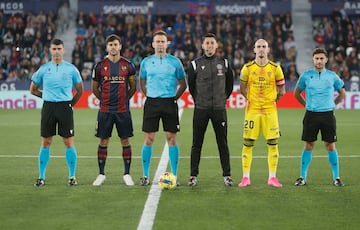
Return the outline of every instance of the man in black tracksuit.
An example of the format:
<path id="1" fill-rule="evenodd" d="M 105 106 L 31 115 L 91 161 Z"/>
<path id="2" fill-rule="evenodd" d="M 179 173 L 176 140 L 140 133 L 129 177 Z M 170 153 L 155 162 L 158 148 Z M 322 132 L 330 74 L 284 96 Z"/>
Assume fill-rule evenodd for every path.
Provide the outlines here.
<path id="1" fill-rule="evenodd" d="M 202 147 L 206 130 L 208 125 L 209 120 L 211 120 L 216 137 L 221 164 L 223 172 L 224 182 L 225 186 L 232 186 L 233 182 L 230 176 L 230 167 L 229 150 L 227 140 L 227 124 L 226 101 L 231 94 L 233 89 L 234 74 L 226 59 L 216 56 L 216 50 L 218 46 L 216 35 L 210 33 L 205 35 L 203 39 L 202 48 L 204 51 L 204 55 L 191 62 L 188 68 L 188 84 L 189 90 L 193 98 L 195 106 L 193 120 L 193 138 L 191 152 L 191 174 L 188 186 L 196 186 Z"/>

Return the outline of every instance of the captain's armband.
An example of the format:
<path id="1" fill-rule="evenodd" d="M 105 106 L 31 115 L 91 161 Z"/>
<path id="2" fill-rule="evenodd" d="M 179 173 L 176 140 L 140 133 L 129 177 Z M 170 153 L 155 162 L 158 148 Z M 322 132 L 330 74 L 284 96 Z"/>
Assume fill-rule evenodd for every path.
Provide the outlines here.
<path id="1" fill-rule="evenodd" d="M 134 75 L 131 75 L 131 77 L 130 75 L 128 79 L 129 83 L 134 83 L 135 81 Z"/>

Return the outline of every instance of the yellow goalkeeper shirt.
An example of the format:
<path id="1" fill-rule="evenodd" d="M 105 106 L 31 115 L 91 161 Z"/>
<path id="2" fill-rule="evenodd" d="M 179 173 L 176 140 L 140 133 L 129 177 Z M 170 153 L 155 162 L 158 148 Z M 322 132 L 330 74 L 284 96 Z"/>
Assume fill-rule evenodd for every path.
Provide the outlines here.
<path id="1" fill-rule="evenodd" d="M 246 63 L 241 70 L 240 81 L 247 83 L 247 94 L 246 96 L 248 100 L 247 111 L 258 112 L 262 112 L 267 113 L 276 110 L 277 86 L 283 86 L 285 83 L 284 76 L 283 72 L 281 68 L 277 63 L 270 61 L 264 66 L 258 65 L 253 59 L 253 61 Z"/>

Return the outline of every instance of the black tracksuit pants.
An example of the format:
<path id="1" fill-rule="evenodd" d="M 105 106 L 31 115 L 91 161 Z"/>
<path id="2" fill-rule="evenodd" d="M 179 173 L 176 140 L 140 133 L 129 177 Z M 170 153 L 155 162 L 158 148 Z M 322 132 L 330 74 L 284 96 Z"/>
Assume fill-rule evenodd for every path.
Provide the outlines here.
<path id="1" fill-rule="evenodd" d="M 230 176 L 230 163 L 229 150 L 227 140 L 227 116 L 226 109 L 221 110 L 205 109 L 199 109 L 195 108 L 193 118 L 193 138 L 191 152 L 191 176 L 197 176 L 199 173 L 199 166 L 201 155 L 201 151 L 204 139 L 204 137 L 208 124 L 209 120 L 211 120 L 214 130 L 216 137 L 217 144 L 223 173 L 223 176 Z"/>

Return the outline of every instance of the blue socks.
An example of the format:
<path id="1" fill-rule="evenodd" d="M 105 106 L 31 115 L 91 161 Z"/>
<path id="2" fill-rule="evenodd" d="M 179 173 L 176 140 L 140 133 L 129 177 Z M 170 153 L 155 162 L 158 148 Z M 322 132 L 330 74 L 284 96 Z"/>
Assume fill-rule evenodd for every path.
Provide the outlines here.
<path id="1" fill-rule="evenodd" d="M 332 171 L 333 179 L 334 180 L 337 178 L 339 178 L 339 170 L 338 155 L 337 150 L 333 150 L 335 151 L 329 151 L 328 154 L 328 159 Z M 306 178 L 308 170 L 312 157 L 312 151 L 309 151 L 304 149 L 302 153 L 301 166 L 301 177 L 303 177 L 306 181 Z"/>
<path id="2" fill-rule="evenodd" d="M 69 147 L 71 148 L 66 148 L 66 160 L 69 170 L 69 178 L 74 177 L 75 177 L 75 174 L 77 162 L 77 155 L 75 147 Z"/>
<path id="3" fill-rule="evenodd" d="M 176 177 L 177 175 L 178 164 L 179 158 L 179 149 L 178 145 L 174 145 L 176 146 L 169 146 L 169 153 L 170 165 L 171 171 Z"/>
<path id="4" fill-rule="evenodd" d="M 144 145 L 142 147 L 142 162 L 143 172 L 143 176 L 149 178 L 150 165 L 152 156 L 152 146 L 148 146 Z M 178 145 L 174 145 L 176 146 L 169 146 L 169 155 L 171 172 L 176 176 L 177 176 L 178 163 L 179 159 L 179 149 Z"/>
<path id="5" fill-rule="evenodd" d="M 143 172 L 143 176 L 149 178 L 149 173 L 151 160 L 152 154 L 152 146 L 148 146 L 144 145 L 142 147 L 142 162 Z"/>
<path id="6" fill-rule="evenodd" d="M 39 157 L 38 161 L 39 167 L 39 178 L 46 180 L 45 179 L 45 175 L 47 166 L 50 159 L 50 148 L 47 148 L 41 147 L 39 153 Z M 69 171 L 69 178 L 71 177 L 75 177 L 76 166 L 77 162 L 77 155 L 75 147 L 71 147 L 66 149 L 66 160 L 68 165 Z"/>
<path id="7" fill-rule="evenodd" d="M 303 149 L 301 160 L 301 177 L 305 179 L 306 181 L 307 174 L 312 157 L 312 151 Z"/>
<path id="8" fill-rule="evenodd" d="M 336 180 L 334 179 L 339 178 L 339 170 L 338 155 L 337 150 L 333 150 L 335 151 L 329 151 L 328 154 L 328 158 L 332 172 L 333 176 L 333 180 Z"/>
<path id="9" fill-rule="evenodd" d="M 45 176 L 46 170 L 50 157 L 50 148 L 47 148 L 41 147 L 39 153 L 38 163 L 39 167 L 39 178 L 40 178 L 45 180 Z"/>

